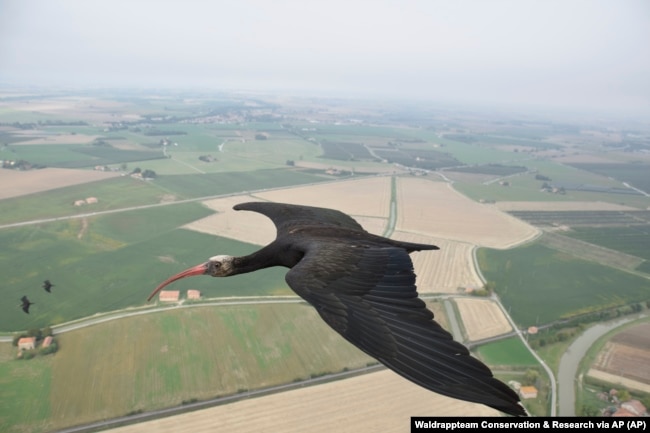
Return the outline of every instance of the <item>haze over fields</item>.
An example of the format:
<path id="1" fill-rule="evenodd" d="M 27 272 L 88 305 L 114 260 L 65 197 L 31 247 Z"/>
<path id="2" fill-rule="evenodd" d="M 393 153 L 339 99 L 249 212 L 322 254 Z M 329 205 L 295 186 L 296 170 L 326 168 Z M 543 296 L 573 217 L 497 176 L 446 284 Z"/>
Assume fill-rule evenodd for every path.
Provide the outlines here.
<path id="1" fill-rule="evenodd" d="M 247 0 L 234 2 L 97 0 L 25 1 L 0 0 L 0 83 L 7 85 L 92 87 L 205 88 L 224 90 L 268 91 L 308 95 L 429 100 L 460 105 L 472 104 L 558 110 L 565 111 L 578 109 L 647 117 L 650 113 L 650 54 L 646 47 L 650 34 L 650 6 L 646 0 L 609 1 L 605 0 L 538 1 L 502 0 L 486 2 L 466 0 L 347 1 Z"/>

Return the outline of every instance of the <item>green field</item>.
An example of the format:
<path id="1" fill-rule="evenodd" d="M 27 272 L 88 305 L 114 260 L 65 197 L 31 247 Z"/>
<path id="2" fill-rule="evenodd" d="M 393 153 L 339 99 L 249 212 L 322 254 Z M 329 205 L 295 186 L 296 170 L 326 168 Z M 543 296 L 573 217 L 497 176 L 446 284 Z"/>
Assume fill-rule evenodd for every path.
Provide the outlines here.
<path id="1" fill-rule="evenodd" d="M 646 260 L 650 260 L 650 223 L 643 225 L 636 225 L 624 227 L 600 227 L 596 228 L 588 227 L 575 227 L 571 230 L 565 233 L 565 235 L 571 237 L 642 258 Z"/>
<path id="2" fill-rule="evenodd" d="M 576 315 L 648 300 L 650 295 L 650 280 L 606 266 L 595 264 L 535 243 L 508 250 L 498 250 L 482 248 L 476 252 L 480 268 L 487 281 L 493 281 L 500 299 L 518 325 L 524 327 L 549 323 Z"/>
<path id="3" fill-rule="evenodd" d="M 165 278 L 188 267 L 205 261 L 209 257 L 218 253 L 247 254 L 258 248 L 244 243 L 177 228 L 181 225 L 211 214 L 210 210 L 197 203 L 186 204 L 97 216 L 87 218 L 87 227 L 80 240 L 78 235 L 82 229 L 82 221 L 77 219 L 4 230 L 0 230 L 0 243 L 6 246 L 0 253 L 0 271 L 6 277 L 0 291 L 3 297 L 12 301 L 0 304 L 0 331 L 16 331 L 56 324 L 102 312 L 144 304 L 149 292 Z M 193 288 L 203 291 L 206 296 L 241 296 L 271 294 L 288 294 L 282 267 L 226 279 L 198 278 L 191 281 L 179 281 L 174 287 L 181 290 Z M 17 306 L 22 295 L 27 295 L 34 302 L 29 315 L 25 315 Z M 56 285 L 49 295 L 39 286 L 46 277 Z"/>
<path id="4" fill-rule="evenodd" d="M 496 366 L 521 367 L 537 366 L 538 362 L 517 336 L 509 338 L 480 346 L 477 351 L 481 359 L 489 365 Z"/>
<path id="5" fill-rule="evenodd" d="M 160 176 L 154 180 L 145 182 L 127 176 L 51 190 L 19 197 L 0 200 L 0 224 L 5 224 L 33 220 L 97 212 L 141 205 L 156 204 L 161 202 L 165 196 L 173 195 L 176 200 L 212 196 L 261 189 L 320 182 L 328 179 L 298 170 L 278 169 L 247 172 L 200 174 L 191 174 Z M 97 197 L 99 202 L 90 206 L 77 207 L 73 206 L 74 201 L 88 197 Z"/>
<path id="6" fill-rule="evenodd" d="M 580 169 L 585 170 L 605 176 L 610 177 L 627 182 L 636 187 L 641 189 L 647 193 L 650 192 L 650 177 L 648 174 L 648 167 L 644 164 L 638 162 L 627 164 L 616 163 L 586 164 L 588 163 L 579 164 L 575 163 L 571 165 Z"/>
<path id="7" fill-rule="evenodd" d="M 311 307 L 299 304 L 282 305 L 230 306 L 219 307 L 207 306 L 156 313 L 108 322 L 57 336 L 61 348 L 56 354 L 27 361 L 10 361 L 14 349 L 8 342 L 0 345 L 0 430 L 4 432 L 36 432 L 57 430 L 71 425 L 112 418 L 135 412 L 180 405 L 183 401 L 202 400 L 304 379 L 329 373 L 366 366 L 374 361 L 348 343 L 326 325 Z"/>

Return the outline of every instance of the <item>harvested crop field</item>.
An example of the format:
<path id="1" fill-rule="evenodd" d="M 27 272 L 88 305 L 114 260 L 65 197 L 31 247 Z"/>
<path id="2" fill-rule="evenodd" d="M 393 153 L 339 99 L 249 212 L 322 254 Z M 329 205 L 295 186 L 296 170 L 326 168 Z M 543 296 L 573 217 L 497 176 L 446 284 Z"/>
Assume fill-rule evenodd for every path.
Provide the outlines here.
<path id="1" fill-rule="evenodd" d="M 256 245 L 264 245 L 271 242 L 275 237 L 275 227 L 269 218 L 257 213 L 245 211 L 236 211 L 231 208 L 236 204 L 251 201 L 260 201 L 247 196 L 233 196 L 205 201 L 202 203 L 217 213 L 193 222 L 184 226 L 184 228 L 204 233 L 212 234 L 249 243 Z"/>
<path id="2" fill-rule="evenodd" d="M 85 170 L 79 170 L 55 168 L 45 168 L 36 170 L 23 171 L 4 169 L 0 169 L 0 199 L 10 198 L 53 189 L 96 181 L 119 176 L 119 173 Z"/>
<path id="3" fill-rule="evenodd" d="M 453 189 L 449 184 L 416 178 L 399 178 L 397 184 L 398 215 L 397 226 L 399 230 L 417 233 L 499 249 L 509 248 L 537 236 L 538 230 L 530 225 L 504 213 L 492 205 L 474 202 Z"/>
<path id="4" fill-rule="evenodd" d="M 374 177 L 355 180 L 282 189 L 254 194 L 259 198 L 272 201 L 323 207 L 338 209 L 354 217 L 363 216 L 388 218 L 390 211 L 391 189 L 391 177 Z"/>
<path id="5" fill-rule="evenodd" d="M 468 298 L 459 298 L 454 299 L 460 313 L 465 330 L 469 341 L 475 341 L 504 334 L 513 330 L 505 315 L 496 303 L 488 299 Z"/>
<path id="6" fill-rule="evenodd" d="M 155 431 L 185 431 L 195 433 L 221 431 L 232 433 L 260 431 L 291 433 L 301 433 L 307 430 L 313 433 L 328 432 L 410 432 L 410 417 L 433 415 L 443 413 L 447 416 L 498 416 L 499 412 L 486 406 L 453 399 L 433 393 L 409 382 L 389 370 L 377 372 L 343 380 L 242 401 L 230 404 L 114 429 L 110 433 L 139 433 Z"/>
<path id="7" fill-rule="evenodd" d="M 185 225 L 184 228 L 196 231 L 225 237 L 256 245 L 265 245 L 274 240 L 276 231 L 270 219 L 258 213 L 247 211 L 233 211 L 233 206 L 239 203 L 261 200 L 247 196 L 232 196 L 230 197 L 209 200 L 202 203 L 217 213 Z M 386 226 L 387 218 L 367 217 L 354 217 L 369 233 L 382 234 Z"/>
<path id="8" fill-rule="evenodd" d="M 335 208 L 351 215 L 370 233 L 383 234 L 390 211 L 390 200 L 391 182 L 389 177 L 378 177 L 330 184 L 290 188 L 248 195 L 235 196 L 205 201 L 204 204 L 218 213 L 189 224 L 184 228 L 222 236 L 257 245 L 264 245 L 275 239 L 275 227 L 268 218 L 255 212 L 235 211 L 231 208 L 236 204 L 249 201 L 272 201 Z"/>
<path id="9" fill-rule="evenodd" d="M 417 234 L 398 231 L 394 233 L 392 238 L 409 242 L 426 243 L 438 246 L 440 250 L 416 252 L 410 254 L 417 272 L 417 285 L 419 293 L 458 293 L 459 288 L 477 288 L 482 287 L 483 283 L 476 272 L 473 260 L 473 245 Z"/>

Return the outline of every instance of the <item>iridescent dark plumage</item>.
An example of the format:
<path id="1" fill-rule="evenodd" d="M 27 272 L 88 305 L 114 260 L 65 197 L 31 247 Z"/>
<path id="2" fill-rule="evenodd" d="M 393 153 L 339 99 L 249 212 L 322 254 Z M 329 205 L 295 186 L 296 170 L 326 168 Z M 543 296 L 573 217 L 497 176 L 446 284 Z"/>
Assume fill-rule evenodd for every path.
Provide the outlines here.
<path id="1" fill-rule="evenodd" d="M 437 250 L 437 246 L 397 241 L 368 233 L 354 219 L 343 213 L 332 209 L 265 202 L 253 202 L 235 205 L 234 209 L 258 212 L 270 218 L 278 230 L 273 242 L 246 257 L 216 256 L 204 263 L 172 276 L 155 289 L 149 299 L 167 285 L 181 278 L 197 275 L 230 276 L 275 266 L 290 268 L 286 276 L 287 283 L 296 293 L 311 304 L 325 322 L 347 340 L 398 374 L 427 389 L 454 398 L 484 404 L 509 414 L 519 416 L 527 415 L 515 392 L 493 376 L 489 368 L 470 354 L 466 347 L 459 343 L 434 320 L 434 315 L 418 296 L 415 283 L 416 277 L 409 253 L 424 250 Z"/>

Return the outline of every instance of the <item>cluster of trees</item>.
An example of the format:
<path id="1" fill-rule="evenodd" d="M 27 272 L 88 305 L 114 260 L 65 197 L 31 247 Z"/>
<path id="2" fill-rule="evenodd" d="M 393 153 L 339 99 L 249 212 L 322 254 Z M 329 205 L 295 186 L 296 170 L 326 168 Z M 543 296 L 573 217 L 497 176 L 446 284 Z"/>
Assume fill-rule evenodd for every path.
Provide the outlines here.
<path id="1" fill-rule="evenodd" d="M 144 135 L 149 136 L 164 136 L 183 135 L 187 135 L 187 132 L 183 131 L 175 130 L 152 130 L 144 132 Z"/>
<path id="2" fill-rule="evenodd" d="M 147 169 L 143 170 L 141 168 L 137 167 L 132 171 L 131 175 L 132 174 L 140 174 L 142 178 L 151 179 L 156 178 L 157 176 L 156 172 L 152 170 Z"/>
<path id="3" fill-rule="evenodd" d="M 29 163 L 31 162 L 24 160 L 2 160 L 2 168 L 6 169 L 23 170 L 40 169 L 46 167 L 45 165 Z"/>
<path id="4" fill-rule="evenodd" d="M 551 192 L 559 194 L 566 194 L 566 191 L 564 187 L 555 187 L 548 183 L 549 182 L 544 182 L 541 187 L 541 190 L 545 192 Z"/>
<path id="5" fill-rule="evenodd" d="M 474 290 L 470 292 L 470 295 L 475 296 L 483 297 L 487 297 L 491 295 L 494 291 L 496 284 L 494 281 L 487 281 L 483 286 L 481 289 Z"/>
<path id="6" fill-rule="evenodd" d="M 540 387 L 539 383 L 540 373 L 538 369 L 528 369 L 525 373 L 522 381 L 521 384 L 525 386 L 535 386 L 538 388 Z"/>
<path id="7" fill-rule="evenodd" d="M 208 163 L 212 162 L 217 161 L 217 159 L 211 155 L 200 155 L 198 159 L 204 162 L 208 162 Z"/>

